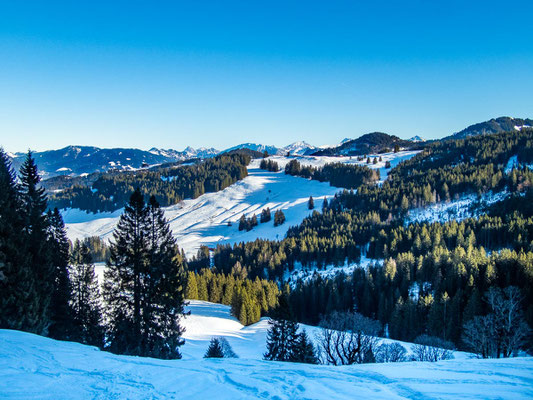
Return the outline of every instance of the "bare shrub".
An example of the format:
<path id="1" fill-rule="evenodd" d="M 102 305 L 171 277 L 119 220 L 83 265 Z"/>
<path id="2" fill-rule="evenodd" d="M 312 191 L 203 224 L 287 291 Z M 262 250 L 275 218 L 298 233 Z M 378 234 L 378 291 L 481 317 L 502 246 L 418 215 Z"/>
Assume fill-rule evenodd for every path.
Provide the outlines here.
<path id="1" fill-rule="evenodd" d="M 453 355 L 452 351 L 454 347 L 452 343 L 439 338 L 426 335 L 420 335 L 415 340 L 413 348 L 413 361 L 425 361 L 434 362 L 442 360 L 453 359 Z"/>
<path id="2" fill-rule="evenodd" d="M 349 312 L 335 312 L 321 320 L 320 326 L 323 328 L 317 339 L 321 350 L 321 355 L 323 363 L 335 365 L 347 365 L 371 362 L 375 362 L 374 352 L 376 348 L 378 340 L 376 336 L 379 332 L 381 327 L 379 322 L 363 316 L 361 314 Z"/>
<path id="3" fill-rule="evenodd" d="M 398 343 L 384 343 L 376 348 L 375 354 L 376 362 L 380 363 L 403 362 L 407 360 L 406 351 L 404 347 Z"/>

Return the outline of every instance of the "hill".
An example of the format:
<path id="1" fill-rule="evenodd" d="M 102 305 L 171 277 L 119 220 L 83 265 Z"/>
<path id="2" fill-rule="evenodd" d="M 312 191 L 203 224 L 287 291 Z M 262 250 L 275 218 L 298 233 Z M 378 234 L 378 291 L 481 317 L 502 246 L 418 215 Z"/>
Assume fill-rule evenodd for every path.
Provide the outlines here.
<path id="1" fill-rule="evenodd" d="M 313 155 L 320 156 L 328 156 L 339 155 L 348 156 L 363 155 L 389 152 L 393 150 L 395 146 L 408 149 L 409 148 L 416 148 L 416 143 L 401 139 L 395 136 L 380 132 L 372 132 L 364 135 L 356 139 L 346 140 L 338 146 L 324 149 L 314 152 Z"/>
<path id="2" fill-rule="evenodd" d="M 499 117 L 491 120 L 471 125 L 466 128 L 447 137 L 444 139 L 463 139 L 472 136 L 486 134 L 491 134 L 510 131 L 518 131 L 524 128 L 533 127 L 533 119 L 525 119 L 509 117 Z"/>
<path id="3" fill-rule="evenodd" d="M 228 307 L 197 301 L 190 304 L 192 314 L 185 321 L 186 333 L 183 360 L 167 361 L 141 357 L 119 356 L 77 343 L 58 341 L 18 331 L 0 330 L 0 391 L 3 399 L 109 399 L 113 398 L 146 399 L 192 398 L 243 399 L 262 398 L 293 399 L 297 398 L 316 399 L 322 398 L 353 399 L 354 393 L 361 399 L 447 398 L 459 396 L 463 399 L 527 399 L 532 397 L 533 358 L 525 358 L 482 360 L 458 358 L 434 363 L 409 362 L 384 364 L 366 364 L 341 367 L 260 361 L 267 326 L 266 319 L 245 328 L 228 315 Z M 215 335 L 227 338 L 240 359 L 202 359 L 210 338 Z"/>

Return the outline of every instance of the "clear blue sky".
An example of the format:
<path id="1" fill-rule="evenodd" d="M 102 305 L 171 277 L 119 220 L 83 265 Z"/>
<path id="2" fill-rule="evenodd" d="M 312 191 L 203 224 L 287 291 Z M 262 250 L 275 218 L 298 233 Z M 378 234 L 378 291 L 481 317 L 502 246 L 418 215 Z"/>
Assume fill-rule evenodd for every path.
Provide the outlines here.
<path id="1" fill-rule="evenodd" d="M 530 20 L 533 13 L 533 2 L 447 1 L 208 1 L 0 1 L 0 144 L 8 151 L 41 150 L 73 144 L 107 147 L 160 147 L 181 149 L 188 145 L 224 148 L 245 141 L 282 145 L 301 139 L 316 144 L 328 144 L 373 131 L 383 131 L 403 137 L 419 135 L 429 138 L 442 137 L 476 122 L 499 116 L 533 117 L 533 31 Z"/>

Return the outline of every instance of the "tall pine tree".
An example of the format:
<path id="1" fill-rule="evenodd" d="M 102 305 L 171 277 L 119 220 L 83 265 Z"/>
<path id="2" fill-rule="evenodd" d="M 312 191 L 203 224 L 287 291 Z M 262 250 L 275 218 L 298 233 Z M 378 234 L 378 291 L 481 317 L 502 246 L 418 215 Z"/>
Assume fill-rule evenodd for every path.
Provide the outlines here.
<path id="1" fill-rule="evenodd" d="M 49 328 L 49 336 L 56 339 L 68 340 L 73 338 L 74 328 L 73 312 L 70 304 L 72 293 L 68 270 L 69 266 L 69 242 L 66 235 L 63 219 L 56 207 L 53 212 L 49 211 L 48 215 L 49 223 L 49 246 L 51 254 L 51 259 L 54 269 L 54 288 L 52 294 L 50 309 L 51 324 Z"/>
<path id="2" fill-rule="evenodd" d="M 299 340 L 298 329 L 298 323 L 295 321 L 288 302 L 287 293 L 283 293 L 280 297 L 278 307 L 273 311 L 272 316 L 269 322 L 270 327 L 267 333 L 267 351 L 264 355 L 265 360 L 280 361 L 294 361 Z"/>
<path id="3" fill-rule="evenodd" d="M 76 241 L 72 253 L 72 266 L 70 272 L 72 295 L 71 305 L 75 327 L 73 336 L 74 340 L 87 344 L 99 347 L 103 347 L 104 343 L 104 330 L 99 287 L 91 257 L 90 251 L 86 244 Z"/>
<path id="4" fill-rule="evenodd" d="M 186 278 L 183 259 L 161 210 L 153 196 L 147 206 L 138 188 L 132 195 L 116 228 L 110 251 L 111 255 L 105 275 L 104 295 L 108 308 L 110 350 L 119 353 L 166 358 L 180 358 L 179 347 L 183 342 L 181 337 L 183 330 L 179 324 L 179 318 L 183 313 L 183 301 Z"/>
<path id="5" fill-rule="evenodd" d="M 51 258 L 48 237 L 48 228 L 49 222 L 46 214 L 47 204 L 44 188 L 39 186 L 40 179 L 35 161 L 30 151 L 20 169 L 20 182 L 21 188 L 22 210 L 24 217 L 24 234 L 25 244 L 23 248 L 27 255 L 27 264 L 22 268 L 29 268 L 31 274 L 30 279 L 34 279 L 34 291 L 35 297 L 25 312 L 27 316 L 25 330 L 40 334 L 46 334 L 50 323 L 50 305 L 54 284 L 54 268 Z"/>

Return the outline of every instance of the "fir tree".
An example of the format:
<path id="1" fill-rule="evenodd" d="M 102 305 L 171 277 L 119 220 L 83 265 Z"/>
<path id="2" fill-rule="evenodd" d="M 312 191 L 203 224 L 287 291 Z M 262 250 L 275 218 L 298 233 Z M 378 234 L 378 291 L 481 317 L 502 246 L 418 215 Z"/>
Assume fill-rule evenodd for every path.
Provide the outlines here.
<path id="1" fill-rule="evenodd" d="M 308 201 L 308 209 L 310 210 L 314 209 L 314 201 L 312 196 L 311 195 Z"/>
<path id="2" fill-rule="evenodd" d="M 31 266 L 27 258 L 28 254 L 25 250 L 26 243 L 25 238 L 23 213 L 19 190 L 16 184 L 15 175 L 8 157 L 0 147 L 0 278 L 0 325 L 1 329 L 33 330 L 35 324 L 36 312 L 37 289 Z"/>
<path id="3" fill-rule="evenodd" d="M 72 309 L 70 305 L 72 294 L 68 269 L 69 265 L 69 242 L 67 238 L 62 217 L 57 208 L 47 214 L 50 222 L 49 229 L 49 246 L 51 250 L 51 257 L 54 268 L 54 288 L 51 301 L 51 324 L 49 330 L 49 336 L 53 338 L 66 340 L 71 339 L 74 333 L 74 322 Z"/>
<path id="4" fill-rule="evenodd" d="M 152 196 L 147 207 L 138 189 L 132 195 L 123 215 L 120 219 L 114 234 L 114 242 L 111 247 L 111 258 L 105 275 L 104 294 L 109 310 L 111 350 L 120 353 L 132 354 L 162 358 L 180 358 L 179 348 L 183 343 L 182 335 L 183 329 L 179 324 L 179 319 L 183 312 L 186 277 L 182 256 L 156 199 Z"/>
<path id="5" fill-rule="evenodd" d="M 298 323 L 295 322 L 287 298 L 287 294 L 283 294 L 280 298 L 278 307 L 273 311 L 272 316 L 269 322 L 270 327 L 267 333 L 267 351 L 264 355 L 265 360 L 282 361 L 290 361 L 294 360 L 299 340 L 298 329 Z"/>
<path id="6" fill-rule="evenodd" d="M 220 341 L 218 338 L 211 338 L 209 346 L 204 356 L 204 358 L 224 358 L 224 351 Z"/>
<path id="7" fill-rule="evenodd" d="M 40 334 L 46 334 L 50 323 L 50 305 L 54 283 L 54 267 L 52 263 L 48 243 L 48 230 L 49 222 L 45 212 L 47 208 L 47 202 L 44 189 L 39 186 L 40 179 L 35 161 L 30 151 L 20 169 L 20 176 L 22 200 L 22 210 L 24 217 L 24 235 L 25 243 L 23 250 L 27 255 L 27 265 L 22 268 L 29 268 L 31 272 L 30 279 L 34 279 L 34 290 L 35 296 L 29 308 L 24 311 L 28 317 L 27 321 L 28 325 L 23 329 Z"/>
<path id="8" fill-rule="evenodd" d="M 106 311 L 109 322 L 109 332 L 110 350 L 119 353 L 127 354 L 142 355 L 144 349 L 141 349 L 143 336 L 142 327 L 142 302 L 144 294 L 142 283 L 146 282 L 148 255 L 148 211 L 140 191 L 136 190 L 132 195 L 129 202 L 125 207 L 125 211 L 120 218 L 114 233 L 110 251 L 110 260 L 106 269 L 103 295 L 107 305 Z"/>
<path id="9" fill-rule="evenodd" d="M 72 297 L 71 304 L 75 328 L 73 335 L 74 339 L 82 343 L 99 347 L 103 347 L 104 341 L 104 330 L 100 297 L 99 285 L 95 273 L 89 249 L 86 244 L 76 241 L 72 252 L 72 265 L 70 269 L 70 276 L 72 291 Z"/>
<path id="10" fill-rule="evenodd" d="M 316 351 L 314 345 L 309 339 L 305 330 L 298 335 L 298 339 L 294 348 L 292 357 L 291 361 L 301 363 L 318 364 L 318 359 L 316 355 Z"/>
<path id="11" fill-rule="evenodd" d="M 282 210 L 277 210 L 274 215 L 274 226 L 278 226 L 284 223 L 285 221 L 285 216 Z"/>

